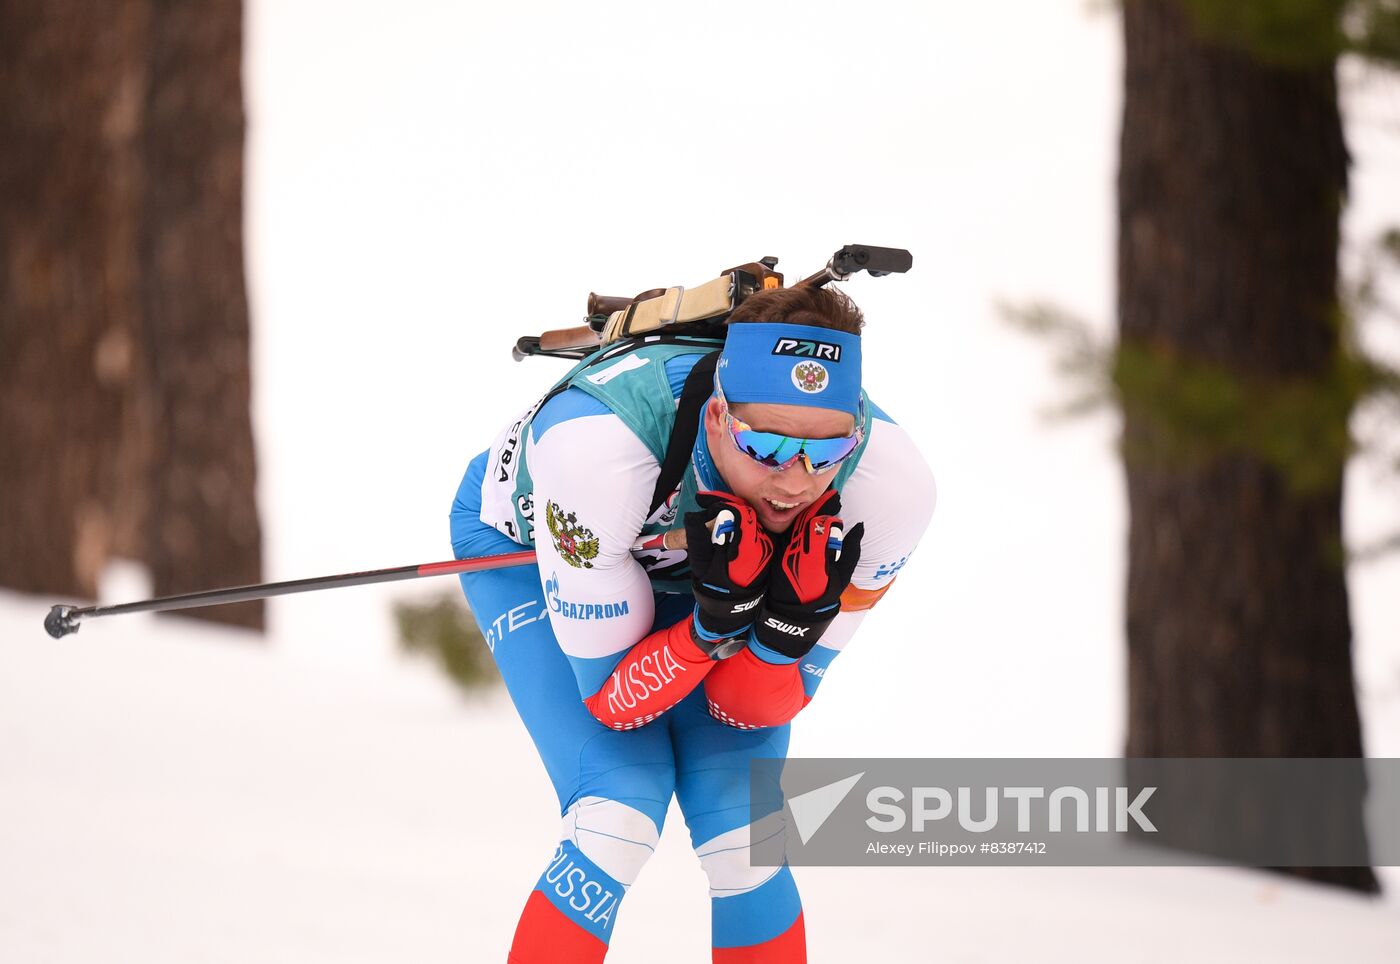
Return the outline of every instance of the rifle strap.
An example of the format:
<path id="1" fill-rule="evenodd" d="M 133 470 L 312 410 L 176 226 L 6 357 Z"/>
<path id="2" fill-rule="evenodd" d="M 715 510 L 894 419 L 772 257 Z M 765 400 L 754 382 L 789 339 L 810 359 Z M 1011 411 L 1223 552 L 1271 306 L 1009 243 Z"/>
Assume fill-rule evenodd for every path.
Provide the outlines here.
<path id="1" fill-rule="evenodd" d="M 702 408 L 713 392 L 714 373 L 720 352 L 715 351 L 701 357 L 687 376 L 677 403 L 676 418 L 671 432 L 648 514 L 648 518 L 660 507 L 679 485 L 689 464 L 699 427 L 699 422 Z"/>

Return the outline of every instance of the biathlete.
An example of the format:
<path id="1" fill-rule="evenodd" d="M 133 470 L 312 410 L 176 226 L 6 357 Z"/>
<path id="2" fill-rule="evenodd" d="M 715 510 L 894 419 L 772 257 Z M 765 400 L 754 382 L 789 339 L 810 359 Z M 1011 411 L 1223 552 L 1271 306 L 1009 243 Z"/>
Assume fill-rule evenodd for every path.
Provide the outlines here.
<path id="1" fill-rule="evenodd" d="M 557 793 L 563 823 L 560 841 L 525 904 L 508 958 L 517 964 L 603 961 L 624 895 L 659 841 L 670 799 L 676 795 L 711 890 L 713 962 L 787 964 L 806 960 L 802 906 L 790 869 L 750 866 L 749 760 L 786 756 L 790 727 L 868 611 L 890 587 L 928 524 L 936 501 L 932 473 L 906 433 L 867 398 L 861 387 L 861 313 L 844 295 L 819 287 L 794 287 L 751 294 L 729 317 L 724 341 L 662 336 L 621 343 L 587 358 L 470 463 L 450 513 L 454 553 L 462 558 L 536 547 L 537 565 L 462 575 L 463 589 Z M 699 423 L 673 488 L 662 467 L 675 460 L 674 433 Z M 684 523 L 686 549 L 664 535 Z M 698 411 L 686 409 L 699 387 Z"/>

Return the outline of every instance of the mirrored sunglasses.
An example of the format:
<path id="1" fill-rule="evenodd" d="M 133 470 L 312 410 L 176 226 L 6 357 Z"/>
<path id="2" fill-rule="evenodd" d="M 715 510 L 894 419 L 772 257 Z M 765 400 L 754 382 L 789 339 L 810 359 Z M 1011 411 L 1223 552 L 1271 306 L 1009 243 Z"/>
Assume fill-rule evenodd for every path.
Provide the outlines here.
<path id="1" fill-rule="evenodd" d="M 853 454 L 863 439 L 864 401 L 862 397 L 854 431 L 850 435 L 833 438 L 797 438 L 781 434 L 755 430 L 730 412 L 716 373 L 715 386 L 717 397 L 723 406 L 727 429 L 737 449 L 755 461 L 775 471 L 783 470 L 800 459 L 810 475 L 829 471 Z"/>

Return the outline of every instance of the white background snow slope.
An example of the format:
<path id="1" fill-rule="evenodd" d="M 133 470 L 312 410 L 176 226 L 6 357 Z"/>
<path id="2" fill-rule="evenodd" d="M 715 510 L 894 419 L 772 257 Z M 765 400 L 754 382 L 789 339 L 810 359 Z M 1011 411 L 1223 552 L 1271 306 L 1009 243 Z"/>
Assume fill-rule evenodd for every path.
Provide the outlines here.
<path id="1" fill-rule="evenodd" d="M 1121 58 L 1117 19 L 1070 0 L 970 3 L 561 4 L 250 0 L 247 37 L 249 269 L 255 344 L 255 413 L 269 580 L 448 558 L 447 506 L 469 458 L 564 369 L 552 360 L 508 361 L 516 336 L 578 323 L 587 291 L 627 294 L 660 284 L 694 284 L 733 264 L 776 253 L 792 278 L 813 271 L 843 242 L 901 245 L 915 253 L 914 273 L 847 286 L 867 314 L 867 385 L 926 451 L 940 482 L 940 506 L 926 541 L 795 727 L 793 753 L 826 756 L 1115 756 L 1123 742 L 1122 592 L 1126 518 L 1111 415 L 1048 428 L 1038 412 L 1061 397 L 1042 349 L 998 322 L 994 301 L 1051 298 L 1112 331 L 1114 178 Z M 501 961 L 520 906 L 558 837 L 554 800 L 527 739 L 503 697 L 467 705 L 427 668 L 396 657 L 387 601 L 452 585 L 347 590 L 271 601 L 267 642 L 174 619 L 111 618 L 56 644 L 39 627 L 49 601 L 0 595 L 0 962 Z M 1243 870 L 858 870 L 800 870 L 813 960 L 1400 960 L 1400 902 L 1352 897 Z M 661 847 L 622 907 L 610 962 L 706 961 L 706 885 L 673 811 Z M 1400 757 L 1400 558 L 1350 571 L 1358 675 L 1369 754 Z M 1355 168 L 1346 231 L 1353 242 L 1400 218 L 1400 100 L 1396 84 L 1348 66 L 1346 103 Z M 1347 540 L 1358 546 L 1400 527 L 1396 485 L 1360 463 L 1348 474 Z M 145 594 L 139 578 L 115 572 L 109 602 Z"/>

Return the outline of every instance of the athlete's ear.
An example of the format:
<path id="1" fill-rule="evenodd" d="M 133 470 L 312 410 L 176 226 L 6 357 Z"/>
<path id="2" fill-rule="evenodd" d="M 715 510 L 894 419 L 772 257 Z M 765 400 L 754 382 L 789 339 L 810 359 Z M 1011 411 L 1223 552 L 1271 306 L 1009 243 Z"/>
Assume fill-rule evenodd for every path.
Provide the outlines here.
<path id="1" fill-rule="evenodd" d="M 722 428 L 723 406 L 717 398 L 711 397 L 706 404 L 704 421 L 707 432 L 717 432 Z"/>

